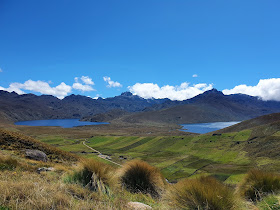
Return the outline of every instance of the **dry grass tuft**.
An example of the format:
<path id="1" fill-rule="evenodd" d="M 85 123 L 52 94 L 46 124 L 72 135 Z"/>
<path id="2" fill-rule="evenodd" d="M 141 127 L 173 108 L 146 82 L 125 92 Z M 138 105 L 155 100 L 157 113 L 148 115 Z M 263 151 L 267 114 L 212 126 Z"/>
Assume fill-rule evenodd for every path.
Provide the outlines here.
<path id="1" fill-rule="evenodd" d="M 0 171 L 8 170 L 10 171 L 19 170 L 17 169 L 22 170 L 35 171 L 35 167 L 27 162 L 12 156 L 13 155 L 4 155 L 0 153 Z"/>
<path id="2" fill-rule="evenodd" d="M 159 170 L 159 169 L 156 168 L 143 161 L 139 160 L 133 160 L 131 161 L 126 163 L 120 170 L 120 174 L 119 176 L 121 185 L 127 189 L 129 191 L 133 193 L 143 193 L 152 195 L 154 197 L 159 197 L 162 190 L 163 190 L 165 183 L 165 181 Z"/>
<path id="3" fill-rule="evenodd" d="M 253 201 L 260 200 L 262 197 L 272 193 L 278 193 L 280 190 L 280 174 L 276 173 L 253 169 L 254 170 L 250 170 L 244 179 L 240 184 L 238 187 L 238 192 L 241 196 Z"/>
<path id="4" fill-rule="evenodd" d="M 0 158 L 0 171 L 5 170 L 14 170 L 18 165 L 18 161 L 15 159 L 9 156 L 10 157 L 6 157 L 1 155 Z"/>
<path id="5" fill-rule="evenodd" d="M 1 191 L 0 196 L 0 208 L 7 209 L 125 209 L 124 207 L 127 201 L 120 198 L 111 199 L 109 196 L 104 197 L 97 193 L 76 184 L 65 184 L 59 180 L 60 177 L 54 177 L 50 174 L 40 174 L 20 171 L 16 172 L 6 171 L 0 172 L 0 187 Z"/>
<path id="6" fill-rule="evenodd" d="M 165 195 L 165 199 L 169 202 L 172 207 L 176 209 L 210 209 L 221 210 L 228 209 L 226 210 L 234 209 L 236 204 L 236 200 L 234 195 L 233 190 L 228 187 L 214 178 L 212 177 L 202 177 L 195 179 L 185 179 L 170 187 Z"/>
<path id="7" fill-rule="evenodd" d="M 85 159 L 83 160 L 82 161 L 82 165 L 79 170 L 74 171 L 74 172 L 66 177 L 65 181 L 69 183 L 77 183 L 89 188 L 91 190 L 102 192 L 108 192 L 108 186 L 112 184 L 110 181 L 111 181 L 111 174 L 114 170 L 108 165 L 93 159 Z"/>

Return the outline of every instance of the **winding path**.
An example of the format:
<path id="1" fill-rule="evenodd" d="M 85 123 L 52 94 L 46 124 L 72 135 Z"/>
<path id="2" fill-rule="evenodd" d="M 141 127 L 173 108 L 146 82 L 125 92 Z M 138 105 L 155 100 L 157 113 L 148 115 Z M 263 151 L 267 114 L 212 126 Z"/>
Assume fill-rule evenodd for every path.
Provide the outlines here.
<path id="1" fill-rule="evenodd" d="M 90 149 L 91 150 L 97 153 L 98 153 L 98 157 L 110 162 L 120 167 L 121 167 L 123 166 L 113 161 L 106 158 L 107 157 L 102 156 L 102 153 L 100 151 L 96 150 L 89 146 L 85 143 L 87 141 L 83 141 L 83 145 Z"/>

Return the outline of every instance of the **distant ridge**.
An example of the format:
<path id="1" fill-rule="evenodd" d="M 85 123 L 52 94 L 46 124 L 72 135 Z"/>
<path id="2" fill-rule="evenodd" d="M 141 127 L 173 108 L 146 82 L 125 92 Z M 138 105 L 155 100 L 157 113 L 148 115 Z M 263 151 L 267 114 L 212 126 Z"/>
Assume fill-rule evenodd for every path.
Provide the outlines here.
<path id="1" fill-rule="evenodd" d="M 100 98 L 96 100 L 89 97 L 78 95 L 70 95 L 61 100 L 53 96 L 47 95 L 38 96 L 33 94 L 27 94 L 19 95 L 14 92 L 10 93 L 5 91 L 0 91 L 0 121 L 10 121 L 12 122 L 26 120 L 51 119 L 76 118 L 96 121 L 100 118 L 113 122 L 136 123 L 144 123 L 148 121 L 160 123 L 178 123 L 176 124 L 224 121 L 236 121 L 250 119 L 259 116 L 272 113 L 280 112 L 280 102 L 274 101 L 263 101 L 255 97 L 242 94 L 225 95 L 216 89 L 212 89 L 190 99 L 182 101 L 172 101 L 168 99 L 145 99 L 133 94 L 129 92 L 125 92 L 118 96 L 104 99 Z"/>
<path id="2" fill-rule="evenodd" d="M 147 121 L 161 123 L 177 123 L 175 124 L 194 123 L 232 121 L 240 121 L 271 113 L 280 112 L 280 102 L 274 101 L 263 101 L 256 97 L 241 94 L 225 95 L 220 91 L 212 89 L 190 99 L 182 101 L 169 101 L 146 108 L 145 112 L 137 113 L 127 116 L 122 117 L 119 121 L 130 123 L 143 123 Z"/>
<path id="3" fill-rule="evenodd" d="M 14 92 L 8 92 L 0 90 L 0 113 L 1 121 L 17 121 L 30 120 L 47 119 L 70 118 L 81 118 L 107 112 L 108 111 L 117 109 L 126 111 L 127 112 L 135 112 L 142 111 L 143 109 L 153 105 L 165 102 L 168 99 L 144 99 L 129 92 L 123 93 L 119 96 L 104 99 L 100 98 L 96 100 L 89 97 L 78 95 L 70 95 L 61 100 L 53 96 L 45 95 L 38 96 L 33 94 L 27 94 L 19 95 Z"/>

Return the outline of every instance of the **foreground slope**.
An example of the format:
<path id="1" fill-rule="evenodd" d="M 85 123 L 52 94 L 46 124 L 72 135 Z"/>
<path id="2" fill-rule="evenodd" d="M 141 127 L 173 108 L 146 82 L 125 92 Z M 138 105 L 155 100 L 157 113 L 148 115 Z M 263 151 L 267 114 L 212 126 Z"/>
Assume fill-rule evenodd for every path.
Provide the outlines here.
<path id="1" fill-rule="evenodd" d="M 230 183 L 239 180 L 250 168 L 259 167 L 270 170 L 280 170 L 280 156 L 279 152 L 280 144 L 280 124 L 276 121 L 271 123 L 238 131 L 225 132 L 219 131 L 203 135 L 191 134 L 179 136 L 169 135 L 170 136 L 147 134 L 145 136 L 137 135 L 132 136 L 126 135 L 97 135 L 87 139 L 87 145 L 110 157 L 114 161 L 123 164 L 128 160 L 138 158 L 146 161 L 159 168 L 168 180 L 175 181 L 187 177 L 193 177 L 200 174 L 211 174 L 219 179 Z M 89 157 L 95 155 L 88 151 L 82 145 L 83 140 L 78 144 L 73 145 L 73 139 L 58 138 L 57 136 L 37 136 L 41 141 L 52 144 L 64 150 Z M 278 114 L 274 114 L 272 118 L 276 118 Z M 262 117 L 267 119 L 267 116 Z"/>

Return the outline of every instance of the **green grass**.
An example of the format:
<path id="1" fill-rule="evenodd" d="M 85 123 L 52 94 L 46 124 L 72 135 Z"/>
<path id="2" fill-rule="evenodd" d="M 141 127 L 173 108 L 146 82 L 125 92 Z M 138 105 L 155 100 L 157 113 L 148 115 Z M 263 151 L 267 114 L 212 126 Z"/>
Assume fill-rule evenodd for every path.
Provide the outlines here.
<path id="1" fill-rule="evenodd" d="M 261 201 L 257 203 L 257 205 L 259 208 L 259 209 L 264 210 L 279 210 L 280 208 L 280 199 L 278 195 L 278 199 L 275 195 L 271 195 L 266 197 Z"/>
<path id="2" fill-rule="evenodd" d="M 122 164 L 129 160 L 137 158 L 141 159 L 159 168 L 164 175 L 169 180 L 176 180 L 199 174 L 210 174 L 223 181 L 229 179 L 227 183 L 236 183 L 239 175 L 245 174 L 251 167 L 258 166 L 268 166 L 272 163 L 280 166 L 280 161 L 269 158 L 251 158 L 244 148 L 248 145 L 247 141 L 252 134 L 251 130 L 244 130 L 244 131 L 228 133 L 213 136 L 208 134 L 201 135 L 181 136 L 152 136 L 148 137 L 134 136 L 96 136 L 86 140 L 88 145 L 104 154 L 111 155 L 112 160 Z M 82 144 L 85 139 L 71 139 L 60 136 L 42 136 L 41 141 L 55 146 L 63 150 L 87 157 L 94 158 L 98 158 L 93 152 Z M 118 156 L 123 156 L 127 158 L 126 160 L 121 160 Z"/>

